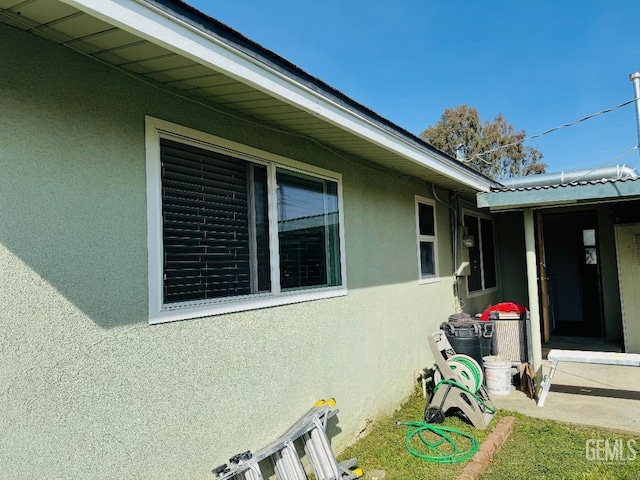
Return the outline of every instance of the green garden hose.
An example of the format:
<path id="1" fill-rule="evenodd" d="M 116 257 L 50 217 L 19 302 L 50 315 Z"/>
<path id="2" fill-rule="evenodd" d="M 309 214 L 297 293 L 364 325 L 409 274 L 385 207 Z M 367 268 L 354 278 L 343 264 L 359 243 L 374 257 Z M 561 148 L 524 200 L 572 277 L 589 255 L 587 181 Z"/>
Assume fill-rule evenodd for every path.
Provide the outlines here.
<path id="1" fill-rule="evenodd" d="M 482 372 L 479 366 L 472 358 L 465 355 L 454 355 L 451 359 L 447 361 L 452 371 L 465 380 L 469 381 L 473 380 L 473 392 L 476 393 L 482 384 L 483 379 Z M 458 370 L 457 365 L 461 365 L 466 368 Z M 468 377 L 470 372 L 472 378 Z"/>
<path id="2" fill-rule="evenodd" d="M 454 428 L 441 426 L 437 426 L 424 422 L 396 422 L 397 425 L 406 425 L 405 445 L 408 452 L 412 455 L 418 458 L 429 461 L 448 464 L 461 462 L 469 459 L 479 450 L 479 443 L 477 439 L 470 434 Z M 454 437 L 458 436 L 468 440 L 469 444 L 468 448 L 462 449 L 459 447 L 458 442 Z M 414 440 L 415 436 L 419 439 L 421 444 L 426 448 L 428 453 L 424 453 L 414 446 Z M 424 436 L 430 432 L 437 438 L 432 443 Z"/>
<path id="3" fill-rule="evenodd" d="M 410 454 L 420 459 L 440 463 L 458 463 L 469 459 L 479 450 L 479 441 L 470 434 L 451 427 L 439 426 L 425 422 L 396 422 L 396 425 L 406 425 L 405 446 Z M 458 382 L 450 379 L 443 379 L 437 383 L 434 389 L 434 394 L 442 384 L 460 389 L 473 397 L 490 413 L 495 413 L 496 409 L 490 406 L 475 392 Z M 460 447 L 455 437 L 465 439 L 470 444 L 464 449 Z M 425 438 L 426 433 L 436 438 L 432 441 Z M 422 451 L 415 447 L 416 443 L 422 444 Z M 477 380 L 475 369 L 471 369 Z M 421 441 L 419 443 L 415 440 L 416 436 Z M 444 419 L 443 413 L 440 421 Z"/>

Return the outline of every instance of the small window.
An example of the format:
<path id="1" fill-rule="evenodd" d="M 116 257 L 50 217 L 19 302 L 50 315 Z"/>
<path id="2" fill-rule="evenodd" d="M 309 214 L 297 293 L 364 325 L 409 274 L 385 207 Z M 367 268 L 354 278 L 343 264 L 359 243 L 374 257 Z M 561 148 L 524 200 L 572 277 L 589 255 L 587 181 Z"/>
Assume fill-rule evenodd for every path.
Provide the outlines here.
<path id="1" fill-rule="evenodd" d="M 595 246 L 596 244 L 596 236 L 595 229 L 585 229 L 582 231 L 583 235 L 583 245 L 586 246 Z"/>
<path id="2" fill-rule="evenodd" d="M 437 256 L 436 223 L 435 203 L 431 200 L 420 197 L 416 197 L 416 223 L 418 250 L 418 260 L 420 280 L 426 282 L 436 280 L 438 275 Z"/>
<path id="3" fill-rule="evenodd" d="M 242 146 L 165 122 L 147 118 L 147 173 L 148 177 L 150 322 L 155 323 L 323 298 L 346 294 L 340 201 L 340 179 L 338 175 L 279 157 L 275 159 L 259 157 L 242 151 Z M 149 128 L 159 124 L 166 128 Z"/>
<path id="4" fill-rule="evenodd" d="M 469 248 L 470 274 L 467 278 L 467 289 L 469 293 L 479 292 L 495 288 L 497 284 L 495 261 L 495 247 L 493 231 L 493 223 L 491 219 L 464 213 L 463 220 L 464 225 L 467 229 L 467 233 L 475 239 L 474 246 Z"/>
<path id="5" fill-rule="evenodd" d="M 596 238 L 596 229 L 583 229 L 582 233 L 583 243 L 585 254 L 585 265 L 597 265 L 598 263 L 597 255 Z"/>

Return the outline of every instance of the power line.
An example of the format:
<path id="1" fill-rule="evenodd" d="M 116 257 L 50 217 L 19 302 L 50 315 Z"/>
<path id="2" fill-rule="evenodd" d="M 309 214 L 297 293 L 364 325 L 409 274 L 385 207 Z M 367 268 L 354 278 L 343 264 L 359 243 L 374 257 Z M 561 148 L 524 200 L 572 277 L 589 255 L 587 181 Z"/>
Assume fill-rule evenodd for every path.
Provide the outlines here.
<path id="1" fill-rule="evenodd" d="M 462 161 L 467 163 L 471 162 L 476 158 L 488 164 L 493 163 L 480 157 L 480 156 L 490 154 L 505 148 L 517 145 L 533 139 L 538 138 L 556 131 L 573 126 L 600 115 L 608 113 L 626 106 L 639 100 L 637 97 L 614 106 L 586 116 L 574 121 L 560 125 L 537 134 L 529 136 L 515 142 L 493 148 L 486 151 L 475 154 L 469 159 Z"/>
<path id="2" fill-rule="evenodd" d="M 286 129 L 271 126 L 243 115 L 237 115 L 225 109 L 217 108 L 210 103 L 201 101 L 192 97 L 183 95 L 175 90 L 167 88 L 121 67 L 110 63 L 81 50 L 20 19 L 8 14 L 4 11 L 0 11 L 0 15 L 4 16 L 15 22 L 28 27 L 28 31 L 34 31 L 51 41 L 113 69 L 148 86 L 163 92 L 209 109 L 218 113 L 261 128 L 312 142 L 337 157 L 353 165 L 375 171 L 380 171 L 368 165 L 368 161 L 364 163 L 357 162 L 335 150 L 335 149 L 311 136 Z M 480 157 L 481 156 L 543 136 L 558 130 L 572 126 L 600 115 L 605 114 L 630 104 L 640 99 L 629 100 L 617 105 L 583 117 L 575 121 L 558 126 L 515 142 L 475 154 L 469 159 L 461 159 L 461 163 L 469 163 L 476 158 L 488 164 L 493 163 Z M 408 175 L 389 169 L 386 172 L 400 178 L 408 178 Z M 625 152 L 622 156 L 630 152 Z M 638 148 L 640 145 L 633 148 Z"/>

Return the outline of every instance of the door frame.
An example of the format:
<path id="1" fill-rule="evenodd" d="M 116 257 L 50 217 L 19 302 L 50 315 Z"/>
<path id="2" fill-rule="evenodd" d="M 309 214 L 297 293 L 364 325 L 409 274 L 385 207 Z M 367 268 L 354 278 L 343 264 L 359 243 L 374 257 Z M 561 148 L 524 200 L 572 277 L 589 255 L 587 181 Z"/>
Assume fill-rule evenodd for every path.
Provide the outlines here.
<path id="1" fill-rule="evenodd" d="M 535 210 L 536 240 L 536 254 L 538 261 L 538 282 L 540 294 L 540 298 L 542 318 L 542 335 L 543 343 L 548 343 L 550 339 L 551 327 L 549 324 L 549 308 L 547 294 L 547 281 L 546 268 L 545 251 L 543 231 L 542 212 Z"/>
<path id="2" fill-rule="evenodd" d="M 548 281 L 545 238 L 544 233 L 544 217 L 555 216 L 587 214 L 593 215 L 597 241 L 596 245 L 598 260 L 597 270 L 598 276 L 599 314 L 599 325 L 598 323 L 599 334 L 595 337 L 605 337 L 606 333 L 606 326 L 604 316 L 604 310 L 602 286 L 602 277 L 600 247 L 600 236 L 597 209 L 586 209 L 564 212 L 538 210 L 534 212 L 535 216 L 536 246 L 538 284 L 540 297 L 539 301 L 541 314 L 541 332 L 543 343 L 549 342 L 552 331 L 557 326 L 551 324 L 550 305 L 548 296 L 549 292 Z M 583 281 L 580 273 L 575 281 Z M 581 292 L 580 302 L 582 302 L 582 290 Z M 577 333 L 576 336 L 583 336 Z"/>

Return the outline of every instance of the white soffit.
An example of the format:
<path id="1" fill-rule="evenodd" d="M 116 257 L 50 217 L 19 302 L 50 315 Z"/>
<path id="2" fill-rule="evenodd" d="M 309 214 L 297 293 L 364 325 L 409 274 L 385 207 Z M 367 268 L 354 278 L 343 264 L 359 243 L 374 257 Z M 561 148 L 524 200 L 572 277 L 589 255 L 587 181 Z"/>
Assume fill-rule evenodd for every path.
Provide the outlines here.
<path id="1" fill-rule="evenodd" d="M 167 14 L 143 0 L 0 0 L 0 21 L 60 43 L 167 89 L 214 106 L 219 105 L 269 124 L 310 137 L 326 145 L 397 171 L 451 188 L 469 188 L 486 192 L 493 183 L 445 157 L 421 147 L 402 135 L 375 123 L 365 115 L 345 107 L 199 29 Z"/>

